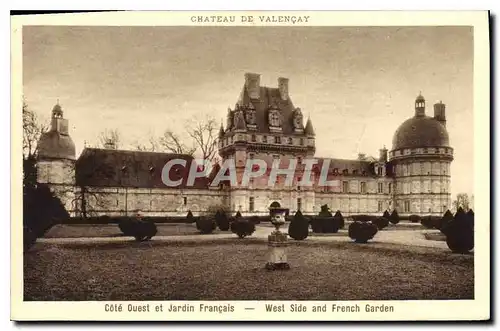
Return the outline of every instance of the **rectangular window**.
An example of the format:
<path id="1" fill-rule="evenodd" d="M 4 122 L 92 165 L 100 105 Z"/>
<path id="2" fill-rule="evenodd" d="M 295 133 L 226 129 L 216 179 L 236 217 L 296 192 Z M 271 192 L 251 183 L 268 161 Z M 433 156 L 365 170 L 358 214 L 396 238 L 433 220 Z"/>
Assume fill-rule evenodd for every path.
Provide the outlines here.
<path id="1" fill-rule="evenodd" d="M 342 193 L 348 193 L 348 183 L 347 181 L 343 181 L 342 184 Z"/>
<path id="2" fill-rule="evenodd" d="M 267 136 L 263 136 L 262 141 L 264 142 L 262 143 L 267 143 Z"/>
<path id="3" fill-rule="evenodd" d="M 297 198 L 297 210 L 301 210 L 302 206 L 302 202 L 301 198 Z"/>
<path id="4" fill-rule="evenodd" d="M 183 203 L 186 207 L 187 203 L 187 197 L 183 197 Z"/>
<path id="5" fill-rule="evenodd" d="M 410 212 L 410 201 L 404 201 L 404 211 L 406 212 Z"/>
<path id="6" fill-rule="evenodd" d="M 382 167 L 378 167 L 377 172 L 379 176 L 382 176 L 383 170 L 382 172 Z"/>
<path id="7" fill-rule="evenodd" d="M 254 197 L 250 197 L 249 200 L 249 211 L 252 212 L 254 211 Z"/>
<path id="8" fill-rule="evenodd" d="M 302 157 L 297 157 L 297 163 L 298 165 L 302 164 Z"/>
<path id="9" fill-rule="evenodd" d="M 254 153 L 249 153 L 249 159 L 254 159 Z"/>
<path id="10" fill-rule="evenodd" d="M 383 203 L 382 201 L 378 201 L 378 211 L 381 212 L 382 212 L 383 208 Z"/>
<path id="11" fill-rule="evenodd" d="M 256 142 L 256 135 L 254 134 L 251 135 L 251 140 L 252 142 Z"/>
<path id="12" fill-rule="evenodd" d="M 378 193 L 383 193 L 383 183 L 378 183 Z"/>
<path id="13" fill-rule="evenodd" d="M 291 145 L 293 144 L 293 140 L 290 136 L 288 139 L 288 144 Z"/>
<path id="14" fill-rule="evenodd" d="M 281 142 L 281 137 L 277 136 L 275 138 L 275 142 L 276 144 L 280 144 Z"/>
<path id="15" fill-rule="evenodd" d="M 388 186 L 388 193 L 391 194 L 392 194 L 392 183 L 389 183 Z"/>
<path id="16" fill-rule="evenodd" d="M 304 145 L 304 139 L 302 138 L 300 138 L 300 145 Z"/>
<path id="17" fill-rule="evenodd" d="M 361 182 L 360 185 L 360 192 L 364 194 L 365 192 L 366 194 L 366 182 Z"/>

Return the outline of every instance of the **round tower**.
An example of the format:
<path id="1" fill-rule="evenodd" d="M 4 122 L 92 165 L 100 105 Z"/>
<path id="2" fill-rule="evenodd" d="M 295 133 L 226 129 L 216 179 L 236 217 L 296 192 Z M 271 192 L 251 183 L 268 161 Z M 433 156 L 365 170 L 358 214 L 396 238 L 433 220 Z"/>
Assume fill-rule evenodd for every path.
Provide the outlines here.
<path id="1" fill-rule="evenodd" d="M 41 135 L 38 145 L 37 178 L 38 183 L 48 185 L 52 192 L 59 198 L 71 215 L 73 208 L 72 204 L 74 199 L 75 177 L 75 146 L 69 134 L 68 125 L 68 120 L 64 118 L 61 106 L 57 103 L 53 108 L 51 116 L 51 127 L 48 131 Z"/>
<path id="2" fill-rule="evenodd" d="M 421 94 L 416 98 L 414 116 L 403 122 L 396 131 L 393 137 L 392 148 L 388 155 L 393 166 L 395 199 L 395 207 L 401 215 L 442 215 L 451 205 L 450 180 L 450 166 L 453 159 L 453 149 L 450 145 L 448 133 L 445 126 L 444 104 L 442 102 L 434 107 L 435 111 L 434 117 L 427 116 L 425 112 L 425 98 Z"/>

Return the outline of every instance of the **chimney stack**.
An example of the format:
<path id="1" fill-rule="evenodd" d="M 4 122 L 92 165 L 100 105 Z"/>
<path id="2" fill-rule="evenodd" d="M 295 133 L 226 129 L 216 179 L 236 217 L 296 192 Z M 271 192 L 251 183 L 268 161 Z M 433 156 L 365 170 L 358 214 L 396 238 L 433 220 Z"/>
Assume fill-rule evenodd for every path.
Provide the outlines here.
<path id="1" fill-rule="evenodd" d="M 281 77 L 279 78 L 278 79 L 278 84 L 280 95 L 282 100 L 288 100 L 289 94 L 288 95 L 289 85 L 289 79 L 287 78 Z"/>
<path id="2" fill-rule="evenodd" d="M 388 151 L 386 147 L 384 146 L 383 148 L 379 150 L 379 161 L 382 162 L 387 162 L 388 160 Z"/>
<path id="3" fill-rule="evenodd" d="M 246 73 L 245 76 L 245 86 L 247 90 L 248 94 L 251 99 L 259 99 L 260 97 L 260 76 L 259 74 L 251 73 Z"/>
<path id="4" fill-rule="evenodd" d="M 446 126 L 446 119 L 445 110 L 446 106 L 441 101 L 438 103 L 434 104 L 434 118 L 438 121 L 445 126 Z"/>

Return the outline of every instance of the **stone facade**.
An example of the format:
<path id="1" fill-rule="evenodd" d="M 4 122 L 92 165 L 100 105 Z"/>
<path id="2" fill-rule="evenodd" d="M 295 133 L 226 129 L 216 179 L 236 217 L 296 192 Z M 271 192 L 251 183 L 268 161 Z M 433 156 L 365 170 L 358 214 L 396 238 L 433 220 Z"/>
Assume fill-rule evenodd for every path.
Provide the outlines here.
<path id="1" fill-rule="evenodd" d="M 49 184 L 73 215 L 81 213 L 83 200 L 89 215 L 125 215 L 140 209 L 145 216 L 185 216 L 189 209 L 196 215 L 203 214 L 210 206 L 222 205 L 233 213 L 239 211 L 244 215 L 267 215 L 269 206 L 275 201 L 293 213 L 300 209 L 304 214 L 318 214 L 321 205 L 327 204 L 333 211 L 340 210 L 344 215 L 363 214 L 379 214 L 396 209 L 400 215 L 440 215 L 451 206 L 450 183 L 450 165 L 453 159 L 453 150 L 449 145 L 446 129 L 445 104 L 434 105 L 435 117 L 425 116 L 425 99 L 420 95 L 415 102 L 415 116 L 402 124 L 395 134 L 391 151 L 381 148 L 378 158 L 361 155 L 355 160 L 320 158 L 315 156 L 315 134 L 310 117 L 305 124 L 301 109 L 294 106 L 290 94 L 288 78 L 279 78 L 276 89 L 260 86 L 260 74 L 245 74 L 245 81 L 240 95 L 233 109 L 228 109 L 226 126 L 221 126 L 218 143 L 221 160 L 234 159 L 237 176 L 241 180 L 248 159 L 263 160 L 270 168 L 276 160 L 283 164 L 295 159 L 299 164 L 289 184 L 284 175 L 278 176 L 276 185 L 267 186 L 269 172 L 246 183 L 240 181 L 235 185 L 209 186 L 209 178 L 201 179 L 192 187 L 181 185 L 177 188 L 168 188 L 161 184 L 162 168 L 168 160 L 181 156 L 172 154 L 99 149 L 85 149 L 76 161 L 74 155 L 74 147 L 67 131 L 68 124 L 59 105 L 54 106 L 52 130 L 42 137 L 38 166 L 38 182 Z M 306 164 L 309 159 L 317 160 L 311 172 L 312 187 L 300 186 Z M 335 182 L 334 186 L 322 186 L 317 181 L 323 168 L 327 170 L 327 180 Z M 193 161 L 184 155 L 188 163 Z"/>

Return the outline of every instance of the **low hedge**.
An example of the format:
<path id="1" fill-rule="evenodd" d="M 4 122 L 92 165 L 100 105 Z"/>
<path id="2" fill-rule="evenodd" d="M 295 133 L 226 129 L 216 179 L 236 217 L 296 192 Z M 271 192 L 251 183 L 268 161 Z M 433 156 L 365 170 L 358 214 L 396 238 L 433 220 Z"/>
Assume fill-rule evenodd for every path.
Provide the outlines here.
<path id="1" fill-rule="evenodd" d="M 140 219 L 134 218 L 124 218 L 117 224 L 125 236 L 130 236 L 134 237 L 138 241 L 144 241 L 149 240 L 157 234 L 157 228 L 155 224 L 151 222 Z"/>

